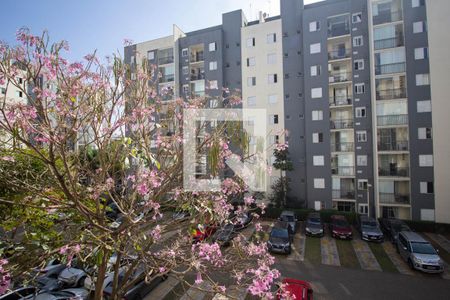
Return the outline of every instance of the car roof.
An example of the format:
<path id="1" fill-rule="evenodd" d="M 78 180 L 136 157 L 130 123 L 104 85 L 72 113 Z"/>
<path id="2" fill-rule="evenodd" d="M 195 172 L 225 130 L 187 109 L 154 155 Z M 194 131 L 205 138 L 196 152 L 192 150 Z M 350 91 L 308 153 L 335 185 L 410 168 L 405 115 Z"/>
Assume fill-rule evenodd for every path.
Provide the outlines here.
<path id="1" fill-rule="evenodd" d="M 374 218 L 363 215 L 360 216 L 360 221 L 363 222 L 376 221 L 376 219 Z"/>
<path id="2" fill-rule="evenodd" d="M 292 211 L 288 211 L 286 210 L 282 212 L 281 215 L 284 215 L 289 216 L 287 215 L 291 216 L 295 216 L 295 213 Z"/>
<path id="3" fill-rule="evenodd" d="M 418 233 L 409 231 L 402 231 L 401 234 L 404 235 L 407 240 L 411 242 L 429 242 L 426 240 L 421 236 Z"/>
<path id="4" fill-rule="evenodd" d="M 289 223 L 287 222 L 281 221 L 279 221 L 275 223 L 273 227 L 274 228 L 284 229 L 288 229 L 289 227 Z"/>
<path id="5" fill-rule="evenodd" d="M 331 218 L 334 219 L 339 219 L 346 220 L 345 216 L 341 215 L 332 215 Z"/>
<path id="6" fill-rule="evenodd" d="M 308 218 L 321 218 L 320 213 L 316 212 L 311 212 L 313 213 L 309 213 L 307 217 Z"/>

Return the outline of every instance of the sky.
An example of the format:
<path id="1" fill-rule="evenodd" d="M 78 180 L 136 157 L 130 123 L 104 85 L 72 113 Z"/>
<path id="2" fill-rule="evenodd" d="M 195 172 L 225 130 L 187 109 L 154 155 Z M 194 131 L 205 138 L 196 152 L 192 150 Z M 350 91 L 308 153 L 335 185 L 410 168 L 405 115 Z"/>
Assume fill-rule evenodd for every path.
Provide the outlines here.
<path id="1" fill-rule="evenodd" d="M 279 0 L 192 0 L 188 1 L 172 0 L 41 0 L 2 0 L 2 16 L 0 20 L 0 39 L 10 44 L 15 43 L 15 32 L 22 27 L 27 27 L 35 34 L 40 34 L 45 29 L 49 31 L 51 39 L 55 41 L 66 40 L 70 43 L 70 52 L 66 55 L 72 61 L 81 60 L 83 56 L 96 50 L 100 57 L 123 51 L 123 39 L 129 39 L 136 43 L 172 34 L 172 25 L 177 24 L 183 31 L 187 32 L 221 24 L 221 17 L 222 13 L 238 9 L 242 9 L 249 21 L 257 18 L 259 11 L 267 12 L 270 16 L 279 15 Z M 320 1 L 318 0 L 305 0 L 305 4 Z"/>

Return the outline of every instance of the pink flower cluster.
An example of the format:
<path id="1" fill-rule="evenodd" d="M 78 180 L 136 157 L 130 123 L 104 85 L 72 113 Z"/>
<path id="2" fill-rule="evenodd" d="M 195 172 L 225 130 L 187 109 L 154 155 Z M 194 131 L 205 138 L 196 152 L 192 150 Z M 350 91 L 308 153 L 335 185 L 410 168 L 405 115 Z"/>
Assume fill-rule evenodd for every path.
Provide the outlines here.
<path id="1" fill-rule="evenodd" d="M 273 299 L 273 295 L 270 291 L 271 287 L 274 283 L 276 279 L 280 277 L 280 272 L 275 269 L 271 269 L 266 265 L 262 264 L 264 265 L 260 265 L 258 269 L 251 269 L 247 270 L 247 274 L 251 274 L 254 278 L 252 282 L 248 288 L 248 290 L 252 295 L 260 297 L 264 297 L 267 299 Z"/>
<path id="2" fill-rule="evenodd" d="M 64 245 L 64 246 L 60 248 L 59 253 L 63 255 L 67 255 L 67 265 L 70 266 L 74 256 L 80 252 L 81 250 L 81 246 L 78 244 L 72 245 L 74 246 Z"/>
<path id="3" fill-rule="evenodd" d="M 286 143 L 282 144 L 278 144 L 276 148 L 276 151 L 284 151 L 288 149 L 288 144 Z"/>
<path id="4" fill-rule="evenodd" d="M 242 189 L 241 187 L 237 182 L 230 178 L 227 178 L 223 180 L 222 185 L 222 192 L 227 195 L 235 195 L 240 193 L 241 191 L 242 193 Z"/>
<path id="5" fill-rule="evenodd" d="M 196 256 L 197 256 L 199 260 L 210 263 L 211 264 L 217 267 L 221 267 L 225 264 L 225 260 L 222 254 L 220 247 L 217 243 L 210 244 L 206 243 L 197 243 L 199 244 L 194 244 L 192 247 L 192 253 Z"/>
<path id="6" fill-rule="evenodd" d="M 4 268 L 4 266 L 9 262 L 5 259 L 0 259 L 0 295 L 1 295 L 5 294 L 9 287 L 11 283 L 11 277 L 9 273 Z"/>

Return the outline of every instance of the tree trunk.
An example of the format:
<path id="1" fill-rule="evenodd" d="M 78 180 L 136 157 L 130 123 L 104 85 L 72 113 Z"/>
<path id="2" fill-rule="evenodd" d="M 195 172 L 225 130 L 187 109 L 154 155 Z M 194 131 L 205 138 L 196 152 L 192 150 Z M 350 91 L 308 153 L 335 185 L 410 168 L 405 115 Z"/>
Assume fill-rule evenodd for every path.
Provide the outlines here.
<path id="1" fill-rule="evenodd" d="M 102 300 L 103 294 L 103 285 L 107 269 L 107 264 L 109 260 L 109 252 L 102 250 L 99 251 L 103 251 L 103 256 L 101 264 L 98 269 L 98 271 L 95 286 L 95 292 L 94 299 L 97 300 Z"/>

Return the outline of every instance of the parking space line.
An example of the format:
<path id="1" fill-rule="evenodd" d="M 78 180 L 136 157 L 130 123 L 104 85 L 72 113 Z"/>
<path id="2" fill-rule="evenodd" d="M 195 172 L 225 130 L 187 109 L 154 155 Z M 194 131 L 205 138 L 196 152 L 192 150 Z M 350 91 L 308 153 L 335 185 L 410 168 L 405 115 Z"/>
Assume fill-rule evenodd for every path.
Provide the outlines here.
<path id="1" fill-rule="evenodd" d="M 382 244 L 383 248 L 390 259 L 397 269 L 401 274 L 412 275 L 416 275 L 416 273 L 412 271 L 409 267 L 396 251 L 393 245 L 390 243 L 386 242 Z"/>
<path id="2" fill-rule="evenodd" d="M 348 296 L 352 296 L 352 294 L 347 287 L 346 287 L 341 283 L 339 283 L 339 285 L 344 291 Z"/>
<path id="3" fill-rule="evenodd" d="M 338 266 L 340 266 L 340 261 L 338 252 L 335 240 L 334 239 L 327 236 L 324 236 L 321 240 L 321 248 L 322 264 Z"/>
<path id="4" fill-rule="evenodd" d="M 351 242 L 358 260 L 362 269 L 369 270 L 371 270 L 382 271 L 381 267 L 378 262 L 376 258 L 370 249 L 367 243 L 355 237 Z"/>

